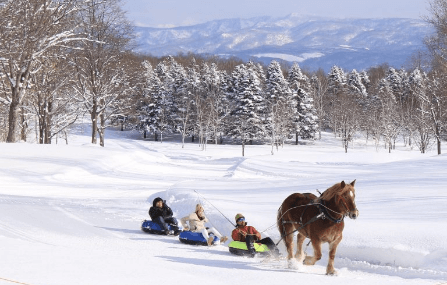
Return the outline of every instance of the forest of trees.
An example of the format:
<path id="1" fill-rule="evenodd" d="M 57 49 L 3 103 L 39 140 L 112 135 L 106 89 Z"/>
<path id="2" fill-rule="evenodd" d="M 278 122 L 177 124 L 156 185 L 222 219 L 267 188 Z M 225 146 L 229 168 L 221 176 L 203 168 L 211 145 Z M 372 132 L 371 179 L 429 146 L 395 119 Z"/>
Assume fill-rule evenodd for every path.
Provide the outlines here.
<path id="1" fill-rule="evenodd" d="M 246 144 L 271 144 L 272 153 L 291 138 L 298 146 L 299 138 L 307 140 L 321 139 L 321 131 L 330 131 L 341 139 L 343 148 L 347 152 L 355 136 L 363 133 L 366 140 L 373 140 L 377 147 L 386 147 L 391 153 L 398 138 L 424 152 L 434 144 L 441 154 L 441 143 L 445 137 L 447 96 L 446 92 L 447 42 L 447 5 L 445 0 L 434 0 L 431 4 L 431 17 L 426 19 L 435 27 L 436 33 L 426 37 L 427 56 L 415 55 L 408 70 L 390 67 L 386 63 L 361 71 L 347 71 L 334 65 L 329 72 L 301 69 L 298 64 L 289 65 L 283 62 L 272 61 L 268 66 L 254 61 L 244 62 L 236 58 L 183 54 L 158 58 L 133 52 L 135 35 L 121 8 L 120 0 L 16 0 L 12 1 L 0 0 L 0 141 L 12 142 L 25 141 L 32 135 L 40 144 L 48 144 L 59 138 L 68 142 L 68 133 L 75 122 L 87 115 L 92 125 L 91 142 L 105 146 L 105 129 L 111 125 L 138 130 L 144 138 L 150 137 L 161 142 L 166 135 L 174 133 L 181 135 L 183 141 L 197 141 L 204 150 L 209 142 L 217 144 L 228 142 L 242 144 L 242 156 Z"/>

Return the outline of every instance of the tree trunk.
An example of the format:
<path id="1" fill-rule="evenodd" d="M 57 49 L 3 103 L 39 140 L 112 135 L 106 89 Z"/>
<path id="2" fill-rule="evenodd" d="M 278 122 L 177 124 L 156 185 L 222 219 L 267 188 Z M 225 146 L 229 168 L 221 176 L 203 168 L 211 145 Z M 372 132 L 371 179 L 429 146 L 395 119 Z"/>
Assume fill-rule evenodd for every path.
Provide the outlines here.
<path id="1" fill-rule="evenodd" d="M 26 143 L 26 135 L 27 125 L 28 127 L 26 120 L 25 113 L 24 115 L 24 110 L 22 107 L 21 112 L 21 121 L 22 125 L 21 130 L 21 141 L 25 141 Z"/>
<path id="2" fill-rule="evenodd" d="M 158 141 L 158 135 L 156 131 L 154 133 L 154 140 L 157 141 Z"/>
<path id="3" fill-rule="evenodd" d="M 296 132 L 296 145 L 298 145 L 298 136 L 299 136 L 298 132 Z"/>
<path id="4" fill-rule="evenodd" d="M 193 134 L 191 137 L 191 142 L 194 142 L 195 138 Z"/>
<path id="5" fill-rule="evenodd" d="M 44 128 L 45 121 L 42 116 L 43 113 L 39 114 L 41 115 L 38 115 L 39 124 L 38 129 L 39 127 L 39 144 L 43 144 L 44 142 L 44 138 L 45 126 Z"/>
<path id="6" fill-rule="evenodd" d="M 145 129 L 143 134 L 144 138 L 145 140 L 147 137 L 147 132 Z"/>
<path id="7" fill-rule="evenodd" d="M 242 143 L 242 156 L 244 156 L 244 147 L 245 149 L 244 140 Z"/>
<path id="8" fill-rule="evenodd" d="M 19 96 L 15 95 L 14 97 L 15 87 L 13 90 L 13 95 L 12 97 L 13 99 L 10 106 L 9 115 L 9 120 L 8 133 L 6 141 L 8 143 L 12 143 L 16 142 L 16 133 L 18 126 L 19 111 L 20 111 L 18 99 L 14 98 Z"/>
<path id="9" fill-rule="evenodd" d="M 100 126 L 99 130 L 100 142 L 100 146 L 103 147 L 105 146 L 105 116 L 104 112 L 106 111 L 102 111 L 99 116 L 100 118 Z"/>
<path id="10" fill-rule="evenodd" d="M 435 126 L 435 131 L 437 143 L 437 149 L 438 155 L 441 155 L 441 144 L 440 133 L 440 129 L 438 125 Z"/>
<path id="11" fill-rule="evenodd" d="M 95 101 L 92 110 L 91 116 L 92 124 L 92 144 L 97 144 L 97 125 L 98 127 L 97 120 L 97 111 L 96 113 L 97 107 L 96 103 Z"/>
<path id="12" fill-rule="evenodd" d="M 47 144 L 51 144 L 51 117 L 50 115 L 52 111 L 52 103 L 51 101 L 47 103 L 47 110 L 45 113 L 45 119 L 44 117 L 45 123 L 45 138 L 44 143 Z"/>

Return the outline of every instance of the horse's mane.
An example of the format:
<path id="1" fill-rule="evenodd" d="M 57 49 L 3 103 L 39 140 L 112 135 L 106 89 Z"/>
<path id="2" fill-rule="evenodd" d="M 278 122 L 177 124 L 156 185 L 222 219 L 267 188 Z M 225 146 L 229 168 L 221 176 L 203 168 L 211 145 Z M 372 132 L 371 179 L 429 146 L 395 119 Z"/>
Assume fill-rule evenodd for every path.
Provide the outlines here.
<path id="1" fill-rule="evenodd" d="M 323 192 L 319 198 L 319 199 L 323 200 L 328 201 L 338 194 L 341 195 L 349 191 L 355 189 L 349 184 L 345 184 L 345 186 L 343 188 L 341 187 L 342 183 L 337 183 L 335 184 Z"/>

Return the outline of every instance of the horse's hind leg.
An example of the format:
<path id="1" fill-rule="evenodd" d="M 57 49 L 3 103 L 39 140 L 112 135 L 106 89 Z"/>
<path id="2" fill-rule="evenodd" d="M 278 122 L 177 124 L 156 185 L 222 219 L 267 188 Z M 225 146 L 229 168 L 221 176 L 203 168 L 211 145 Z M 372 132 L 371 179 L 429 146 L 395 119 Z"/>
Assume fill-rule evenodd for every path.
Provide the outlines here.
<path id="1" fill-rule="evenodd" d="M 299 233 L 297 235 L 297 251 L 295 256 L 298 262 L 301 263 L 302 263 L 305 257 L 304 249 L 303 248 L 303 244 L 306 238 L 303 234 Z"/>
<path id="2" fill-rule="evenodd" d="M 287 234 L 284 239 L 288 255 L 288 260 L 294 258 L 293 251 L 294 247 L 293 242 L 293 234 Z M 286 234 L 294 230 L 290 227 L 286 227 Z"/>
<path id="3" fill-rule="evenodd" d="M 313 256 L 306 256 L 304 262 L 305 265 L 313 265 L 319 260 L 320 260 L 322 255 L 321 250 L 321 242 L 320 240 L 312 239 L 311 240 L 313 248 L 314 254 Z"/>

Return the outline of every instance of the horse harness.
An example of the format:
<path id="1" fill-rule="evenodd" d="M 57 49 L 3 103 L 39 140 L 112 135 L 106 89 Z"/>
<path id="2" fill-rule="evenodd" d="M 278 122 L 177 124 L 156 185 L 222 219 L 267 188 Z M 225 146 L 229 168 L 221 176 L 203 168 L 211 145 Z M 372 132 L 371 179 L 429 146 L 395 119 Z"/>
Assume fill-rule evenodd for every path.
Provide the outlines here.
<path id="1" fill-rule="evenodd" d="M 284 233 L 281 238 L 276 245 L 277 246 L 285 237 L 298 231 L 302 229 L 306 226 L 314 222 L 319 219 L 327 219 L 335 223 L 341 223 L 344 219 L 344 215 L 339 219 L 337 219 L 331 216 L 327 210 L 327 207 L 325 206 L 325 202 L 324 200 L 320 200 L 321 202 L 314 203 L 316 202 L 310 198 L 307 193 L 302 194 L 305 195 L 311 202 L 307 204 L 305 208 L 300 217 L 300 221 L 299 222 L 293 221 L 286 221 L 282 220 L 283 228 Z M 303 223 L 302 219 L 304 214 L 308 207 L 308 206 L 312 206 L 314 205 L 318 206 L 319 212 L 319 213 L 304 224 Z M 284 225 L 288 223 L 293 224 L 299 224 L 300 226 L 299 228 L 291 232 L 286 234 L 285 231 L 285 227 Z M 343 198 L 343 202 L 346 208 L 347 208 L 346 202 L 345 202 Z M 308 237 L 307 234 L 306 237 Z"/>

